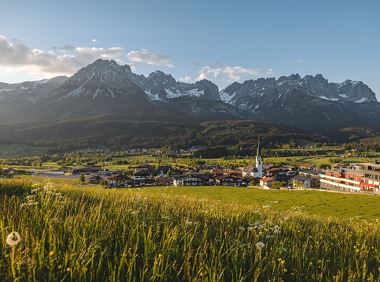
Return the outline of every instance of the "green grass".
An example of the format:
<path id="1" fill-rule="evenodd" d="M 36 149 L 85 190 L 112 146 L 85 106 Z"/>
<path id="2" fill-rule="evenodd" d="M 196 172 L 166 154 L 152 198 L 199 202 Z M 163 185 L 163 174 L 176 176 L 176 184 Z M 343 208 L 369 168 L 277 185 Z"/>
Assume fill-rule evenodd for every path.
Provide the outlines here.
<path id="1" fill-rule="evenodd" d="M 210 186 L 196 186 L 194 187 L 151 187 L 124 189 L 121 190 L 128 190 L 146 195 L 153 195 L 157 196 L 164 195 L 172 198 L 187 199 L 204 199 L 216 201 L 229 204 L 268 206 L 267 208 L 276 212 L 298 211 L 308 215 L 313 215 L 325 218 L 329 217 L 339 219 L 360 218 L 373 221 L 380 220 L 380 196 L 376 195 L 357 194 L 349 193 L 341 193 L 313 190 L 265 190 L 257 188 Z M 72 187 L 85 189 L 95 186 L 81 186 L 78 179 L 48 179 L 58 187 L 64 187 L 68 189 Z M 27 183 L 37 183 L 42 185 L 47 182 L 47 178 L 24 176 L 20 178 Z"/>
<path id="2" fill-rule="evenodd" d="M 277 212 L 297 210 L 306 214 L 324 217 L 331 217 L 347 219 L 354 217 L 358 217 L 369 220 L 380 220 L 380 196 L 353 194 L 336 193 L 323 191 L 316 191 L 312 190 L 306 191 L 278 190 L 264 190 L 256 188 L 226 187 L 208 186 L 198 187 L 155 187 L 141 188 L 139 193 L 146 194 L 163 194 L 170 197 L 216 200 L 225 203 L 230 203 L 246 205 L 254 204 L 260 206 L 267 206 L 267 208 Z"/>
<path id="3" fill-rule="evenodd" d="M 251 189 L 217 187 L 179 188 L 103 189 L 98 187 L 80 186 L 75 181 L 55 180 L 54 184 L 44 184 L 44 188 L 31 191 L 30 178 L 0 182 L 0 281 L 143 281 L 296 281 L 378 281 L 380 266 L 380 222 L 357 219 L 340 219 L 310 215 L 286 208 L 297 203 L 288 203 L 304 197 L 301 202 L 310 199 L 321 202 L 330 197 L 337 197 L 334 201 L 339 204 L 347 196 L 327 193 L 293 193 L 285 191 L 262 191 Z M 21 242 L 13 248 L 8 246 L 5 239 L 11 231 L 20 232 Z M 349 207 L 355 208 L 355 200 L 359 203 L 378 198 L 353 195 Z M 40 187 L 44 180 L 35 177 L 36 186 Z M 263 208 L 263 204 L 269 204 L 274 201 L 280 201 L 269 208 Z M 266 245 L 260 250 L 255 245 L 260 242 Z"/>

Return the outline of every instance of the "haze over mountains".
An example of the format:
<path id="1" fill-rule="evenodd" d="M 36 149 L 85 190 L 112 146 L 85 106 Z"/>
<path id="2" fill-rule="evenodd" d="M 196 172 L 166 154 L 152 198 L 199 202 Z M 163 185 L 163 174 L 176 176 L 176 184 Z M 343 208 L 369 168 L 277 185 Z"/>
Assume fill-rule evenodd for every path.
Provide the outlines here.
<path id="1" fill-rule="evenodd" d="M 133 121 L 178 122 L 237 119 L 247 119 L 285 125 L 308 130 L 320 130 L 331 129 L 347 126 L 361 125 L 378 127 L 380 122 L 380 106 L 373 91 L 364 82 L 347 80 L 341 83 L 331 83 L 320 74 L 314 76 L 308 75 L 302 78 L 297 74 L 276 78 L 262 78 L 241 83 L 236 82 L 221 90 L 213 83 L 207 80 L 203 80 L 192 83 L 185 83 L 177 81 L 169 74 L 157 71 L 147 76 L 134 74 L 128 65 L 122 66 L 111 60 L 99 60 L 81 69 L 71 77 L 58 77 L 46 80 L 13 84 L 0 83 L 0 122 L 8 128 L 27 123 L 35 126 L 48 125 L 85 118 L 94 124 L 104 119 L 110 122 L 124 120 Z"/>

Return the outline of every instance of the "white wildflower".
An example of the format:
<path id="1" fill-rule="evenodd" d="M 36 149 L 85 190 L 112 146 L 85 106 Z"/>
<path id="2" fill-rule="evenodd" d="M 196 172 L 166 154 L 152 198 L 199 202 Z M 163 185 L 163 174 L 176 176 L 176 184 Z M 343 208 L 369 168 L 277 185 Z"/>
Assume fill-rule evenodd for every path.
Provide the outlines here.
<path id="1" fill-rule="evenodd" d="M 14 232 L 12 232 L 7 236 L 6 241 L 7 244 L 12 247 L 12 246 L 16 246 L 21 240 L 21 237 L 18 232 L 12 231 Z"/>
<path id="2" fill-rule="evenodd" d="M 255 245 L 256 249 L 259 251 L 261 251 L 265 246 L 266 245 L 262 242 L 257 242 Z"/>

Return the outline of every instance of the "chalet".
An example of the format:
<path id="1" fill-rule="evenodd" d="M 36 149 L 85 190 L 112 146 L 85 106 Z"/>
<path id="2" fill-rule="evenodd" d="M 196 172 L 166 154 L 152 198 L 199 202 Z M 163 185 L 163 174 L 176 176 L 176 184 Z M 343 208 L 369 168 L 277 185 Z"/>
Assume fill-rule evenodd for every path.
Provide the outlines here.
<path id="1" fill-rule="evenodd" d="M 271 177 L 264 177 L 260 179 L 260 186 L 264 188 L 264 189 L 268 189 L 272 187 L 273 183 L 275 182 L 275 178 Z"/>
<path id="2" fill-rule="evenodd" d="M 155 178 L 155 185 L 158 186 L 172 186 L 174 182 L 174 178 L 168 177 L 159 177 Z"/>
<path id="3" fill-rule="evenodd" d="M 312 187 L 312 179 L 311 177 L 301 176 L 303 175 L 298 175 L 292 179 L 293 183 L 293 189 L 301 189 L 299 190 L 307 189 Z"/>
<path id="4" fill-rule="evenodd" d="M 252 177 L 252 176 L 257 174 L 258 171 L 256 167 L 252 165 L 251 165 L 249 166 L 248 166 L 242 169 L 242 176 L 245 177 Z"/>
<path id="5" fill-rule="evenodd" d="M 12 177 L 16 174 L 16 170 L 12 168 L 5 168 L 0 170 L 0 178 L 7 179 L 14 178 Z"/>
<path id="6" fill-rule="evenodd" d="M 149 165 L 143 165 L 135 168 L 133 175 L 135 177 L 146 177 L 144 178 L 151 177 L 154 173 L 155 171 L 153 167 Z"/>
<path id="7" fill-rule="evenodd" d="M 216 185 L 227 186 L 242 186 L 246 187 L 248 184 L 246 180 L 240 177 L 231 175 L 220 175 L 215 177 L 215 181 Z"/>
<path id="8" fill-rule="evenodd" d="M 106 182 L 108 187 L 114 188 L 118 188 L 129 187 L 129 186 L 131 183 L 130 178 L 127 176 L 120 174 L 116 174 L 118 175 L 113 175 L 108 177 L 104 177 L 103 180 L 104 181 Z"/>
<path id="9" fill-rule="evenodd" d="M 176 186 L 198 186 L 202 185 L 202 179 L 197 175 L 187 175 L 189 176 L 184 176 L 180 178 L 174 179 L 173 185 Z"/>
<path id="10" fill-rule="evenodd" d="M 215 185 L 215 181 L 214 178 L 212 174 L 207 173 L 205 174 L 200 174 L 197 176 L 201 179 L 202 185 L 208 186 L 211 185 Z"/>
<path id="11" fill-rule="evenodd" d="M 168 175 L 171 172 L 172 168 L 171 166 L 160 166 L 156 169 L 155 174 L 155 175 L 160 176 Z"/>
<path id="12" fill-rule="evenodd" d="M 97 175 L 92 175 L 94 176 L 89 177 L 87 180 L 88 183 L 91 184 L 101 184 L 103 179 L 101 176 Z"/>
<path id="13" fill-rule="evenodd" d="M 183 170 L 179 169 L 172 169 L 171 172 L 171 176 L 174 177 L 174 178 L 183 176 L 185 173 Z"/>

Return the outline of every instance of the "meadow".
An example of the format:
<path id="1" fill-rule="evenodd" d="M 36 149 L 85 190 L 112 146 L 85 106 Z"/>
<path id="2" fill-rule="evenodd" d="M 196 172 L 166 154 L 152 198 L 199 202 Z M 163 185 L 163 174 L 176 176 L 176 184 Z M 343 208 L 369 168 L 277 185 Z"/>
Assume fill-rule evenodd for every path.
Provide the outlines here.
<path id="1" fill-rule="evenodd" d="M 366 219 L 352 217 L 349 212 L 345 218 L 340 216 L 344 209 L 340 209 L 339 203 L 346 200 L 346 208 L 359 210 L 358 205 L 378 205 L 378 198 L 374 196 L 351 195 L 327 193 L 313 191 L 309 194 L 275 191 L 271 194 L 261 194 L 269 191 L 253 189 L 213 187 L 220 188 L 219 194 L 211 190 L 195 190 L 183 187 L 172 188 L 110 189 L 77 185 L 74 181 L 60 180 L 48 183 L 38 178 L 32 186 L 30 179 L 0 181 L 0 208 L 2 215 L 0 219 L 0 281 L 139 281 L 143 280 L 162 281 L 372 281 L 378 281 L 380 268 L 380 225 L 376 212 Z M 296 199 L 323 202 L 323 197 L 340 211 L 332 216 L 321 214 L 310 208 L 310 212 L 291 207 L 299 204 Z M 6 238 L 13 231 L 18 232 L 20 238 L 10 242 Z M 365 212 L 368 206 L 361 209 Z"/>

